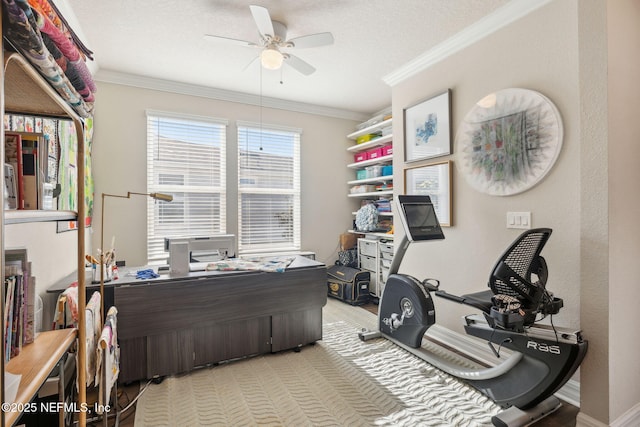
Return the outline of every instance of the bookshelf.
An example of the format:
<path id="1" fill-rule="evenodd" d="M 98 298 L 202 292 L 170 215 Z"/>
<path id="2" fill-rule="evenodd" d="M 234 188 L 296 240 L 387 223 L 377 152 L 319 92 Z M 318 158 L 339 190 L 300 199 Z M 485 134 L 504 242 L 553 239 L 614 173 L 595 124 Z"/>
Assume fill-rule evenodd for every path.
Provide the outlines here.
<path id="1" fill-rule="evenodd" d="M 33 343 L 25 347 L 20 357 L 13 358 L 7 363 L 7 368 L 10 372 L 22 375 L 22 379 L 16 395 L 16 403 L 22 405 L 28 404 L 36 394 L 42 384 L 64 355 L 76 338 L 76 329 L 61 329 L 50 331 L 42 332 Z M 12 425 L 20 416 L 19 411 L 6 411 L 6 425 Z"/>
<path id="2" fill-rule="evenodd" d="M 84 272 L 85 213 L 84 174 L 84 128 L 82 119 L 76 113 L 39 74 L 26 59 L 17 53 L 3 51 L 2 56 L 3 67 L 0 73 L 0 114 L 10 113 L 46 116 L 73 121 L 79 143 L 76 149 L 77 161 L 77 174 L 79 178 L 77 184 L 77 212 L 63 211 L 8 211 L 0 210 L 0 254 L 1 270 L 4 271 L 4 243 L 5 228 L 7 224 L 43 221 L 78 220 L 77 235 L 77 271 Z M 78 297 L 79 327 L 77 333 L 79 342 L 85 342 L 86 336 L 84 315 L 85 311 L 85 278 L 83 274 L 77 276 L 78 288 Z M 85 346 L 79 345 L 78 350 L 78 384 L 86 384 L 85 370 L 86 362 Z M 35 374 L 24 378 L 21 387 L 37 388 L 43 380 L 43 375 Z M 22 365 L 26 356 L 21 353 L 9 362 L 8 366 Z M 79 387 L 78 404 L 86 403 L 86 387 Z M 45 347 L 44 356 L 53 357 L 58 348 L 54 344 L 53 348 Z M 6 425 L 6 414 L 0 411 L 0 425 Z M 86 425 L 86 414 L 80 413 L 80 425 Z M 0 187 L 0 196 L 4 199 L 5 186 L 3 181 Z M 4 144 L 1 145 L 0 153 L 4 163 Z M 4 387 L 0 387 L 2 402 L 4 402 Z M 1 340 L 0 349 L 4 355 L 4 340 Z M 4 125 L 0 132 L 4 142 Z M 2 318 L 4 318 L 4 304 L 0 304 L 2 308 Z M 2 357 L 2 372 L 6 366 Z M 2 301 L 4 301 L 4 285 L 2 291 Z M 47 369 L 43 365 L 38 371 Z M 58 342 L 58 346 L 63 346 L 63 342 Z"/>

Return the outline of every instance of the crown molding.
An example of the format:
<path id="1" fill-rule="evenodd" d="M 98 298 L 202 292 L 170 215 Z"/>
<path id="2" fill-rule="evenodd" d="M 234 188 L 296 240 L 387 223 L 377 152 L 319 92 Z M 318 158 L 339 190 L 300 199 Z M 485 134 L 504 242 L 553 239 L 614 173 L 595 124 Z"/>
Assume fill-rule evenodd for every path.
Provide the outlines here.
<path id="1" fill-rule="evenodd" d="M 383 77 L 383 81 L 390 86 L 394 86 L 443 60 L 457 52 L 469 46 L 547 4 L 554 0 L 513 0 L 491 14 L 473 24 L 409 62 L 395 71 Z"/>
<path id="2" fill-rule="evenodd" d="M 266 97 L 250 94 L 203 86 L 178 82 L 107 70 L 100 69 L 94 77 L 95 81 L 180 94 L 251 105 L 297 112 L 352 120 L 361 122 L 368 119 L 369 115 L 357 112 L 274 98 Z"/>

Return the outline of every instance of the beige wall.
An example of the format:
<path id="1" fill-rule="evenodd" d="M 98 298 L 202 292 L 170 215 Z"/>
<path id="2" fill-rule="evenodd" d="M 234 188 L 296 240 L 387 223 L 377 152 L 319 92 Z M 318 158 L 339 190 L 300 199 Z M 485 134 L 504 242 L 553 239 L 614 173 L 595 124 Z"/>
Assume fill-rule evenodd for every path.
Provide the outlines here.
<path id="1" fill-rule="evenodd" d="M 564 126 L 564 142 L 557 163 L 545 179 L 529 191 L 509 197 L 488 196 L 471 189 L 454 165 L 453 176 L 453 226 L 445 229 L 445 241 L 412 245 L 400 270 L 421 277 L 435 277 L 441 279 L 441 288 L 456 294 L 485 290 L 489 274 L 498 257 L 519 234 L 519 230 L 506 228 L 506 211 L 531 211 L 533 227 L 551 227 L 553 234 L 543 253 L 549 264 L 550 272 L 549 289 L 564 299 L 566 308 L 554 318 L 556 323 L 571 327 L 579 327 L 580 287 L 580 232 L 579 195 L 580 187 L 579 92 L 576 78 L 578 73 L 576 19 L 566 19 L 575 15 L 575 1 L 553 3 L 487 37 L 394 87 L 392 103 L 395 117 L 402 117 L 403 109 L 448 88 L 452 89 L 452 119 L 454 135 L 463 118 L 476 102 L 491 92 L 511 87 L 532 89 L 545 95 L 553 101 L 561 113 Z M 462 331 L 461 315 L 468 314 L 468 309 L 447 301 L 435 299 L 438 321 L 451 329 Z M 394 149 L 396 192 L 404 191 L 403 167 L 404 148 L 397 137 Z M 394 122 L 394 134 L 403 135 L 402 119 Z M 456 163 L 455 153 L 447 158 Z"/>
<path id="2" fill-rule="evenodd" d="M 640 288 L 637 284 L 640 273 L 640 201 L 638 195 L 638 184 L 640 180 L 640 168 L 636 165 L 640 155 L 640 123 L 638 116 L 640 105 L 640 3 L 636 0 L 617 0 L 608 2 L 607 10 L 608 42 L 608 79 L 609 217 L 610 266 L 609 273 L 609 372 L 611 385 L 610 402 L 610 420 L 616 420 L 633 406 L 640 407 L 640 376 L 638 366 L 638 355 L 640 351 L 637 328 L 637 303 L 640 299 Z"/>
<path id="3" fill-rule="evenodd" d="M 100 197 L 101 192 L 121 194 L 130 191 L 146 191 L 146 109 L 228 119 L 227 136 L 228 183 L 236 182 L 237 165 L 236 120 L 260 122 L 260 108 L 256 106 L 107 83 L 98 83 L 93 150 L 96 204 L 94 248 L 99 247 Z M 339 234 L 349 228 L 352 220 L 350 202 L 346 197 L 348 190 L 346 181 L 353 178 L 345 165 L 353 160 L 346 150 L 348 146 L 346 135 L 354 131 L 356 122 L 317 115 L 265 108 L 262 114 L 263 123 L 299 128 L 303 130 L 301 156 L 302 184 L 302 249 L 316 252 L 318 259 L 333 264 Z M 127 265 L 144 265 L 146 261 L 146 198 L 122 199 L 109 198 L 106 204 L 105 242 L 109 242 L 115 234 L 117 258 L 126 260 Z M 228 227 L 227 232 L 234 233 L 237 226 L 237 193 L 230 186 L 227 204 Z"/>
<path id="4" fill-rule="evenodd" d="M 607 204 L 608 184 L 607 167 L 608 148 L 607 139 L 607 102 L 606 3 L 599 0 L 579 1 L 577 10 L 579 49 L 579 73 L 577 77 L 580 87 L 580 157 L 581 183 L 580 216 L 581 240 L 580 244 L 581 260 L 581 325 L 590 344 L 588 353 L 581 369 L 581 410 L 580 417 L 586 420 L 598 420 L 607 424 L 611 418 L 610 410 L 611 392 L 615 387 L 610 384 L 609 369 L 610 348 L 608 331 L 610 326 L 608 277 L 609 269 L 609 210 Z"/>
<path id="5" fill-rule="evenodd" d="M 527 192 L 507 197 L 492 197 L 473 191 L 454 167 L 454 226 L 445 230 L 446 241 L 412 246 L 400 270 L 421 277 L 440 278 L 442 288 L 456 294 L 485 289 L 489 272 L 497 257 L 520 232 L 505 227 L 506 211 L 531 211 L 533 226 L 553 227 L 554 232 L 543 253 L 550 267 L 549 289 L 565 300 L 565 308 L 553 319 L 556 325 L 580 328 L 589 342 L 589 351 L 580 371 L 581 407 L 577 425 L 637 425 L 640 396 L 640 371 L 636 370 L 639 342 L 635 338 L 635 302 L 640 292 L 635 284 L 639 271 L 640 242 L 638 238 L 640 205 L 635 195 L 640 173 L 634 163 L 639 154 L 640 122 L 635 118 L 640 100 L 637 81 L 640 65 L 638 50 L 640 8 L 637 1 L 565 0 L 555 1 L 393 87 L 393 115 L 401 118 L 403 109 L 446 89 L 452 88 L 454 132 L 473 103 L 492 91 L 512 87 L 527 88 L 541 92 L 554 102 L 562 115 L 564 127 L 564 146 L 555 166 L 544 180 Z M 461 332 L 461 316 L 469 312 L 462 306 L 436 299 L 438 322 Z M 396 138 L 395 157 L 395 186 L 398 193 L 403 191 L 403 149 L 400 138 Z M 403 135 L 402 120 L 394 121 L 394 134 Z"/>

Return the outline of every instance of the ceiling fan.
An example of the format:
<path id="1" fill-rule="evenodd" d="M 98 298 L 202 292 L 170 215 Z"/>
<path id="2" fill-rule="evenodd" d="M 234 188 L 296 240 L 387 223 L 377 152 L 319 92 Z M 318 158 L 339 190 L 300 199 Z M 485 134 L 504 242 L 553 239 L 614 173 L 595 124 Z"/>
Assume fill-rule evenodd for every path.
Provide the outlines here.
<path id="1" fill-rule="evenodd" d="M 272 20 L 267 9 L 260 6 L 250 5 L 250 9 L 259 33 L 259 39 L 258 43 L 213 35 L 206 34 L 205 39 L 224 44 L 261 48 L 260 59 L 263 68 L 277 70 L 285 63 L 304 75 L 310 75 L 316 70 L 312 65 L 285 50 L 297 48 L 307 48 L 318 47 L 333 44 L 334 38 L 330 32 L 317 33 L 298 37 L 287 40 L 286 36 L 287 28 L 285 24 Z"/>

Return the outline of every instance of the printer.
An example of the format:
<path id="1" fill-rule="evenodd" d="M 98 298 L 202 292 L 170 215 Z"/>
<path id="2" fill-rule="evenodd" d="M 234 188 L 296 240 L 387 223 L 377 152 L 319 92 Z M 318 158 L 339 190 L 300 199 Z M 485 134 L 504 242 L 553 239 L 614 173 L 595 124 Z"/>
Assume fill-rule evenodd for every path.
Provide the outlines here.
<path id="1" fill-rule="evenodd" d="M 169 252 L 169 264 L 170 272 L 182 274 L 191 271 L 205 270 L 207 265 L 211 262 L 234 257 L 236 253 L 236 239 L 234 234 L 217 234 L 212 236 L 179 238 L 165 238 L 164 243 L 164 249 Z"/>

